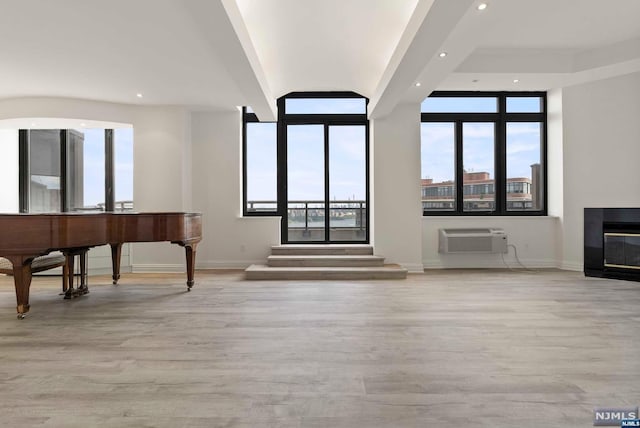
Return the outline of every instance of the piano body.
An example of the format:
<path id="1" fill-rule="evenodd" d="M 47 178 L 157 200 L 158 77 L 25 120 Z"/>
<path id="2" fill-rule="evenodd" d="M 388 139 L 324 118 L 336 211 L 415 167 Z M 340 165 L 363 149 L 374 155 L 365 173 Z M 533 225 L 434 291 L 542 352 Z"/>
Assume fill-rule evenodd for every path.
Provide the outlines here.
<path id="1" fill-rule="evenodd" d="M 35 214 L 0 214 L 0 255 L 12 261 L 17 304 L 18 318 L 22 319 L 29 310 L 29 290 L 32 276 L 31 263 L 35 257 L 59 250 L 68 255 L 78 254 L 92 247 L 103 245 L 111 245 L 113 276 L 113 283 L 116 284 L 120 276 L 120 261 L 122 244 L 136 242 L 158 242 L 167 241 L 184 247 L 186 255 L 187 287 L 190 290 L 194 283 L 194 274 L 196 247 L 202 238 L 202 222 L 200 213 L 164 212 L 160 213 L 69 213 Z"/>

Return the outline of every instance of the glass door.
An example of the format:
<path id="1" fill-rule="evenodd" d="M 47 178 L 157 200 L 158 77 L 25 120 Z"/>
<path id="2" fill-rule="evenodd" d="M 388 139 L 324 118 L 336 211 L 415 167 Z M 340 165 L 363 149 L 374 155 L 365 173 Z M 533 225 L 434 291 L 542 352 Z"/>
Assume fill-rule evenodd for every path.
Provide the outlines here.
<path id="1" fill-rule="evenodd" d="M 287 130 L 287 190 L 286 241 L 291 242 L 325 242 L 326 209 L 325 198 L 326 191 L 325 180 L 325 133 L 323 125 L 288 125 Z"/>
<path id="2" fill-rule="evenodd" d="M 367 219 L 366 158 L 366 127 L 362 125 L 346 126 L 329 126 L 328 156 L 329 208 L 329 242 L 366 242 Z"/>
<path id="3" fill-rule="evenodd" d="M 286 216 L 283 220 L 283 242 L 292 243 L 329 243 L 368 242 L 367 225 L 367 130 L 365 125 L 333 125 L 324 124 L 314 124 L 286 125 L 286 171 Z"/>

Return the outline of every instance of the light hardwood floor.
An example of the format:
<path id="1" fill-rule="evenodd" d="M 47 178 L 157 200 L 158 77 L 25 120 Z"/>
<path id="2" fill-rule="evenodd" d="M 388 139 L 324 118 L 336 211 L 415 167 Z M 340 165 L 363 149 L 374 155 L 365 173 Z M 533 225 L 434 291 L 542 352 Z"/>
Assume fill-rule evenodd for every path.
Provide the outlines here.
<path id="1" fill-rule="evenodd" d="M 592 427 L 593 407 L 640 405 L 640 283 L 584 278 L 581 273 L 552 271 L 529 273 L 486 270 L 429 272 L 400 281 L 244 281 L 241 272 L 197 272 L 195 288 L 187 294 L 183 275 L 125 275 L 116 288 L 106 276 L 90 278 L 91 295 L 67 302 L 58 297 L 59 278 L 36 278 L 32 286 L 30 315 L 23 322 L 16 319 L 12 278 L 0 277 L 0 426 L 39 427 L 441 427 Z"/>

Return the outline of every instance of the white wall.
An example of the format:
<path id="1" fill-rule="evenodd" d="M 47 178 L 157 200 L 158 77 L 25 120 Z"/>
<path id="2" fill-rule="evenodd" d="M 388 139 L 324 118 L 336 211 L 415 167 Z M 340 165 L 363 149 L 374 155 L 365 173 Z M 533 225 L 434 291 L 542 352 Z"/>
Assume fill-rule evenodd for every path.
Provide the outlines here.
<path id="1" fill-rule="evenodd" d="M 10 130 L 0 129 L 0 213 L 19 213 L 19 155 L 18 130 Z"/>
<path id="2" fill-rule="evenodd" d="M 421 196 L 420 173 L 420 104 L 399 104 L 391 114 L 383 118 L 372 121 L 370 134 L 372 147 L 370 163 L 373 173 L 371 180 L 372 226 L 371 235 L 375 253 L 386 257 L 386 262 L 401 264 L 411 271 L 422 271 Z"/>
<path id="3" fill-rule="evenodd" d="M 234 267 L 244 268 L 253 263 L 264 263 L 271 252 L 271 246 L 280 244 L 280 217 L 242 217 L 242 157 L 241 132 L 242 126 L 240 112 L 196 113 L 192 114 L 193 188 L 193 208 L 203 213 L 204 238 L 198 249 L 197 266 L 201 268 Z"/>
<path id="4" fill-rule="evenodd" d="M 547 97 L 547 173 L 548 187 L 547 191 L 548 205 L 548 215 L 558 218 L 553 236 L 555 243 L 555 253 L 558 268 L 563 266 L 563 235 L 562 231 L 564 216 L 564 193 L 563 154 L 564 148 L 563 143 L 564 123 L 563 125 L 562 93 L 562 89 L 555 89 L 548 92 Z"/>
<path id="5" fill-rule="evenodd" d="M 640 158 L 640 72 L 628 75 L 566 88 L 562 95 L 564 132 L 563 139 L 564 150 L 563 159 L 564 185 L 563 252 L 563 267 L 568 269 L 583 270 L 583 208 L 588 207 L 640 207 L 640 169 L 638 165 Z"/>
<path id="6" fill-rule="evenodd" d="M 519 259 L 528 268 L 547 268 L 556 267 L 556 241 L 558 218 L 554 217 L 450 217 L 430 216 L 423 219 L 423 261 L 425 269 L 434 268 L 503 268 L 508 267 L 519 268 L 513 248 L 509 248 L 509 253 L 504 255 L 504 263 L 500 254 L 438 254 L 438 228 L 503 228 L 508 236 L 508 243 L 516 247 Z"/>

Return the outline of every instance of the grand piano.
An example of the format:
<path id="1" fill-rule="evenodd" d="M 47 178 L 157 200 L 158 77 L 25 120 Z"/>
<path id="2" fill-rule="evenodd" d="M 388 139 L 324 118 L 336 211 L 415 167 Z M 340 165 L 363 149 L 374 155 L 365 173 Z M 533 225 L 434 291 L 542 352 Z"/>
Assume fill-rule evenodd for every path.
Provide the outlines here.
<path id="1" fill-rule="evenodd" d="M 29 310 L 29 290 L 32 276 L 31 265 L 34 258 L 59 249 L 72 260 L 73 255 L 85 252 L 90 248 L 102 245 L 110 245 L 112 255 L 113 281 L 115 285 L 120 277 L 121 244 L 135 242 L 157 242 L 166 241 L 185 247 L 186 260 L 187 286 L 189 291 L 194 284 L 194 272 L 196 247 L 202 238 L 202 226 L 201 213 L 164 212 L 162 213 L 73 213 L 51 214 L 0 214 L 0 256 L 12 261 L 17 304 L 18 319 L 22 319 Z M 69 265 L 64 270 L 69 271 Z"/>

